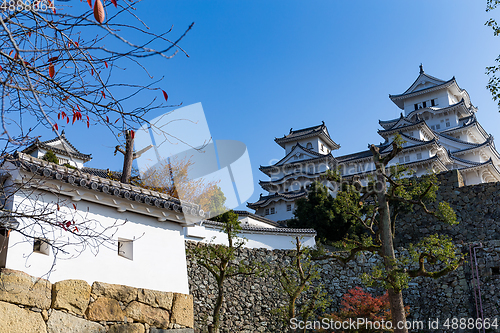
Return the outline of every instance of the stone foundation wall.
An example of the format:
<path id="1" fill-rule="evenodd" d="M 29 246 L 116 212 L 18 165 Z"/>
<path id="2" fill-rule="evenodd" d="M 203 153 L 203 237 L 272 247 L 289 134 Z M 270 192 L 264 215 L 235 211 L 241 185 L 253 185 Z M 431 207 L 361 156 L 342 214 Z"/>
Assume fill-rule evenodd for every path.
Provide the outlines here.
<path id="1" fill-rule="evenodd" d="M 80 280 L 65 280 L 52 284 L 47 280 L 35 278 L 23 272 L 6 269 L 0 269 L 0 332 L 5 333 L 68 333 L 159 333 L 163 332 L 176 333 L 186 333 L 193 332 L 193 296 L 176 293 L 164 292 L 96 282 L 91 287 L 87 282 Z"/>
<path id="2" fill-rule="evenodd" d="M 221 313 L 221 333 L 284 332 L 280 319 L 273 310 L 286 304 L 285 296 L 281 291 L 274 276 L 249 276 L 226 282 L 225 298 Z M 427 326 L 429 318 L 438 318 L 441 324 L 448 318 L 476 318 L 476 311 L 480 311 L 479 304 L 476 310 L 470 261 L 468 257 L 468 262 L 454 272 L 436 280 L 420 277 L 411 281 L 409 288 L 403 292 L 405 304 L 410 306 L 410 315 L 408 320 L 424 321 Z M 344 267 L 332 260 L 322 262 L 321 282 L 326 288 L 330 302 L 325 314 L 338 311 L 342 296 L 350 289 L 359 286 L 373 294 L 380 295 L 383 291 L 371 288 L 365 288 L 359 278 L 362 273 L 370 271 L 374 261 L 367 257 L 361 256 Z M 494 268 L 500 266 L 500 241 L 483 242 L 483 247 L 476 250 L 482 297 L 482 307 L 484 318 L 497 319 L 500 328 L 500 276 Z M 188 273 L 190 281 L 190 292 L 194 298 L 195 332 L 206 332 L 206 323 L 211 321 L 216 297 L 216 285 L 211 275 L 203 268 L 188 262 Z M 291 259 L 289 251 L 257 249 L 240 249 L 237 260 L 255 260 L 276 265 L 288 265 Z M 463 253 L 469 253 L 469 245 L 462 245 Z M 424 330 L 420 332 L 445 332 L 444 330 Z M 467 330 L 449 330 L 447 332 L 472 332 Z M 187 247 L 193 246 L 193 242 L 187 242 Z"/>

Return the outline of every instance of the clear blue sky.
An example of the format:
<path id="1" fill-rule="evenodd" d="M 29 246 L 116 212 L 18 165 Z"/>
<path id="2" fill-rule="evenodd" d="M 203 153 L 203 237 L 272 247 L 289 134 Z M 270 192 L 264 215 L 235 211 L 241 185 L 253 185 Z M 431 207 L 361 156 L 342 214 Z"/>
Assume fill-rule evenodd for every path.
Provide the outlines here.
<path id="1" fill-rule="evenodd" d="M 477 117 L 487 131 L 500 140 L 500 115 L 486 88 L 485 67 L 492 64 L 500 52 L 500 38 L 493 37 L 491 29 L 483 25 L 493 13 L 500 18 L 500 12 L 485 13 L 485 1 L 452 0 L 418 1 L 387 0 L 383 1 L 293 0 L 211 1 L 201 0 L 149 1 L 141 4 L 137 14 L 156 32 L 164 31 L 174 24 L 172 38 L 180 35 L 191 22 L 196 23 L 181 44 L 191 57 L 179 55 L 170 60 L 150 59 L 144 63 L 155 78 L 165 77 L 161 87 L 168 92 L 172 103 L 202 103 L 214 139 L 230 139 L 244 142 L 249 150 L 256 190 L 250 201 L 255 201 L 262 192 L 257 181 L 267 177 L 258 170 L 259 165 L 268 165 L 271 160 L 282 158 L 285 152 L 272 140 L 287 133 L 291 129 L 312 126 L 324 120 L 334 141 L 343 147 L 333 155 L 342 155 L 366 149 L 368 143 L 380 143 L 378 120 L 398 117 L 401 110 L 390 101 L 387 94 L 398 94 L 406 90 L 418 75 L 418 64 L 423 63 L 426 73 L 445 80 L 455 76 L 460 86 L 469 92 L 473 104 L 480 108 Z M 82 127 L 66 134 L 70 141 L 84 153 L 92 153 L 94 158 L 87 166 L 102 168 L 121 169 L 120 156 L 113 157 L 113 148 L 117 143 L 98 126 L 88 130 Z M 44 133 L 44 139 L 52 135 Z"/>

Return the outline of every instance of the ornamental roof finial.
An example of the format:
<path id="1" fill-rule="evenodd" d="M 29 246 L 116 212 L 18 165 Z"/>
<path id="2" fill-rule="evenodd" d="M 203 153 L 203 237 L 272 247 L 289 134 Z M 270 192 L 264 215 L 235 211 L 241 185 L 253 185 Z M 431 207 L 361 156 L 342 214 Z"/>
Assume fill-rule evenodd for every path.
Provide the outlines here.
<path id="1" fill-rule="evenodd" d="M 293 128 L 294 127 L 290 128 L 290 133 L 292 133 Z"/>
<path id="2" fill-rule="evenodd" d="M 420 70 L 420 74 L 423 74 L 424 72 L 422 62 L 419 66 Z"/>

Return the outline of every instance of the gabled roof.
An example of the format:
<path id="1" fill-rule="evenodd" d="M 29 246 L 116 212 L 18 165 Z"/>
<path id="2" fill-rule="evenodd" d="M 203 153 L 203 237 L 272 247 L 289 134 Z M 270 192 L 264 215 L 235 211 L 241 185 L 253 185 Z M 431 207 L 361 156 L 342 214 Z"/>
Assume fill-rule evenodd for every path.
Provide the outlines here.
<path id="1" fill-rule="evenodd" d="M 451 87 L 460 95 L 466 100 L 467 104 L 470 104 L 470 98 L 467 92 L 459 87 L 454 77 L 446 82 L 442 80 L 429 75 L 424 72 L 422 66 L 420 68 L 420 74 L 414 82 L 404 93 L 400 94 L 392 95 L 390 93 L 389 97 L 399 108 L 404 109 L 404 100 L 406 99 L 434 91 L 443 89 Z M 426 85 L 426 83 L 430 83 Z"/>
<path id="2" fill-rule="evenodd" d="M 298 143 L 297 143 L 286 156 L 281 159 L 281 160 L 274 164 L 274 166 L 279 166 L 285 164 L 287 160 L 301 151 L 304 153 L 312 155 L 310 158 L 301 160 L 302 161 L 304 161 L 312 159 L 318 157 L 323 157 L 328 155 L 330 154 L 321 154 L 311 150 L 304 147 Z"/>
<path id="3" fill-rule="evenodd" d="M 46 150 L 51 150 L 55 153 L 66 156 L 79 158 L 86 162 L 91 160 L 91 154 L 84 154 L 77 150 L 67 139 L 63 130 L 60 136 L 56 137 L 53 139 L 45 141 L 41 141 L 38 139 L 31 145 L 23 150 L 22 153 L 30 154 L 34 151 L 39 148 Z"/>
<path id="4" fill-rule="evenodd" d="M 400 133 L 404 130 L 410 130 L 415 128 L 419 128 L 423 131 L 427 133 L 430 137 L 434 138 L 436 136 L 435 135 L 424 120 L 420 120 L 420 121 L 406 125 L 397 128 L 393 128 L 385 130 L 378 130 L 378 134 L 385 138 L 386 138 L 390 135 L 396 133 Z"/>
<path id="5" fill-rule="evenodd" d="M 259 170 L 268 175 L 270 174 L 266 173 L 270 171 L 278 170 L 289 167 L 292 168 L 295 166 L 301 165 L 304 163 L 313 163 L 324 160 L 328 160 L 332 162 L 333 166 L 334 165 L 336 164 L 336 160 L 331 153 L 325 154 L 326 155 L 316 153 L 311 151 L 313 153 L 318 154 L 318 156 L 313 158 L 301 160 L 294 161 L 289 163 L 279 165 L 278 163 L 283 162 L 286 158 L 286 157 L 276 163 L 276 164 L 268 166 L 261 166 L 260 165 Z M 301 147 L 305 150 L 307 148 Z"/>
<path id="6" fill-rule="evenodd" d="M 303 139 L 313 137 L 321 137 L 329 146 L 330 150 L 340 149 L 340 146 L 332 140 L 328 132 L 326 125 L 325 125 L 323 121 L 321 125 L 314 126 L 302 129 L 296 130 L 291 129 L 289 134 L 285 135 L 281 138 L 275 138 L 275 142 L 279 144 L 280 146 L 284 148 L 286 143 Z"/>
<path id="7" fill-rule="evenodd" d="M 474 127 L 476 127 L 479 133 L 487 140 L 489 136 L 487 132 L 484 129 L 478 122 L 476 117 L 466 117 L 467 121 L 463 122 L 462 126 L 459 126 L 445 130 L 444 130 L 439 133 L 443 133 L 447 134 L 455 132 Z"/>

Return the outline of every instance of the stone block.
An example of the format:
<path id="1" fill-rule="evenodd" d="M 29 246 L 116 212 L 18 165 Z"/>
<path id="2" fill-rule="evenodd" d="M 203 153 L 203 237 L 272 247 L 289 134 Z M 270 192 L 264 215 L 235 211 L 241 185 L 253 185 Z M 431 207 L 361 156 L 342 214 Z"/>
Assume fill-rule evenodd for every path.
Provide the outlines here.
<path id="1" fill-rule="evenodd" d="M 147 324 L 151 326 L 162 328 L 168 328 L 170 321 L 170 316 L 168 311 L 161 308 L 157 308 L 135 301 L 131 302 L 125 310 L 126 315 L 131 318 L 135 321 Z"/>
<path id="2" fill-rule="evenodd" d="M 21 308 L 19 306 L 0 301 L 0 332 L 5 333 L 17 333 L 21 332 L 26 333 L 45 333 L 47 332 L 45 323 L 42 318 L 41 314 L 36 312 Z"/>
<path id="3" fill-rule="evenodd" d="M 122 310 L 118 301 L 107 297 L 99 297 L 97 300 L 89 305 L 86 312 L 86 318 L 93 321 L 114 321 L 119 322 L 124 321 L 125 315 Z"/>
<path id="4" fill-rule="evenodd" d="M 23 272 L 4 268 L 0 270 L 0 301 L 4 301 L 6 302 L 44 309 L 49 309 L 51 305 L 51 284 L 48 280 L 35 278 Z"/>
<path id="5" fill-rule="evenodd" d="M 109 327 L 108 333 L 145 333 L 145 328 L 143 324 L 139 323 L 132 323 L 130 324 L 119 324 L 113 325 Z"/>
<path id="6" fill-rule="evenodd" d="M 160 307 L 171 311 L 173 299 L 173 292 L 165 292 L 153 290 L 145 289 L 139 289 L 138 294 L 138 302 L 144 303 L 153 307 Z"/>
<path id="7" fill-rule="evenodd" d="M 138 289 L 132 287 L 121 285 L 102 283 L 104 282 L 94 282 L 92 286 L 92 293 L 99 296 L 103 296 L 117 300 L 127 304 L 133 301 L 137 300 L 138 293 Z"/>
<path id="8" fill-rule="evenodd" d="M 65 309 L 76 314 L 83 315 L 87 309 L 90 299 L 91 286 L 86 281 L 80 280 L 63 280 L 52 285 L 52 308 L 57 309 Z"/>
<path id="9" fill-rule="evenodd" d="M 92 322 L 75 316 L 61 311 L 55 310 L 51 312 L 48 322 L 47 320 L 47 333 L 67 333 L 69 332 L 74 333 L 105 333 L 105 327 L 97 323 Z"/>
<path id="10" fill-rule="evenodd" d="M 178 324 L 189 328 L 193 328 L 194 326 L 193 299 L 192 295 L 187 295 L 178 293 L 174 293 L 174 296 L 172 308 L 172 314 L 171 319 L 172 323 Z"/>

